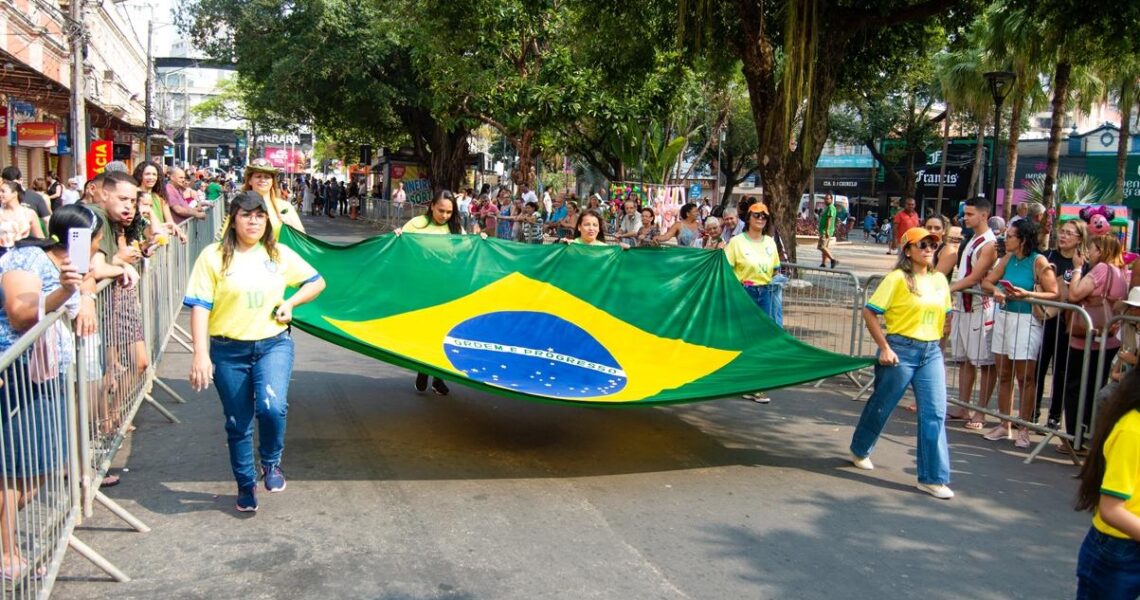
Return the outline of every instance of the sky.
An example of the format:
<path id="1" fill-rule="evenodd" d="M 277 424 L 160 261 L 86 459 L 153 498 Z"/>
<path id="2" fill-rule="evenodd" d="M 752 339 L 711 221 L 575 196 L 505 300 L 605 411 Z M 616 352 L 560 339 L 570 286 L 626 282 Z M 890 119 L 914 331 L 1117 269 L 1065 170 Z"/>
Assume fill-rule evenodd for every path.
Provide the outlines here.
<path id="1" fill-rule="evenodd" d="M 156 57 L 170 56 L 172 42 L 178 38 L 177 29 L 172 25 L 174 17 L 173 12 L 174 0 L 126 0 L 121 3 L 114 5 L 119 12 L 128 16 L 128 22 L 134 27 L 137 38 L 145 48 L 147 31 L 147 22 L 150 17 L 150 7 L 153 7 L 154 33 L 152 40 L 152 54 Z"/>

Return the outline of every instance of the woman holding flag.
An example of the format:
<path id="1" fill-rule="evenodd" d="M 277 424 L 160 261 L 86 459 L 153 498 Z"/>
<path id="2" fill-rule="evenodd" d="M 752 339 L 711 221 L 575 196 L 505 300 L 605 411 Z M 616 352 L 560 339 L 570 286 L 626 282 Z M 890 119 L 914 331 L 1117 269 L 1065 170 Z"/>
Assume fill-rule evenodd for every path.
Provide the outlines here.
<path id="1" fill-rule="evenodd" d="M 918 421 L 917 467 L 918 489 L 940 499 L 950 499 L 955 495 L 948 486 L 950 475 L 948 444 L 945 429 L 946 395 L 945 372 L 940 344 L 946 315 L 951 309 L 949 285 L 944 275 L 934 269 L 933 259 L 941 238 L 925 229 L 917 227 L 908 230 L 898 239 L 902 246 L 896 266 L 883 280 L 863 309 L 863 316 L 868 331 L 879 348 L 878 363 L 875 367 L 874 391 L 864 407 L 850 446 L 852 465 L 868 471 L 874 468 L 869 456 L 891 414 L 908 386 L 914 389 Z M 878 321 L 880 316 L 885 318 L 886 333 Z"/>

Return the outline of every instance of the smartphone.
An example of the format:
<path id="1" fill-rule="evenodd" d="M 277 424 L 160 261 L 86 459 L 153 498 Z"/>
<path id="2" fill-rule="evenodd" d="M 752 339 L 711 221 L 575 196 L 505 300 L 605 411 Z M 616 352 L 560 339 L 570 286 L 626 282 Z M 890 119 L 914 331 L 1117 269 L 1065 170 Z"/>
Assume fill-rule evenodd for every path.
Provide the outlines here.
<path id="1" fill-rule="evenodd" d="M 68 249 L 69 258 L 71 263 L 80 274 L 86 274 L 90 268 L 91 244 L 92 230 L 87 228 L 73 228 L 69 230 Z"/>
<path id="2" fill-rule="evenodd" d="M 1015 290 L 1013 285 L 1010 281 L 1002 279 L 998 282 L 1004 289 L 1007 293 L 1011 293 Z"/>

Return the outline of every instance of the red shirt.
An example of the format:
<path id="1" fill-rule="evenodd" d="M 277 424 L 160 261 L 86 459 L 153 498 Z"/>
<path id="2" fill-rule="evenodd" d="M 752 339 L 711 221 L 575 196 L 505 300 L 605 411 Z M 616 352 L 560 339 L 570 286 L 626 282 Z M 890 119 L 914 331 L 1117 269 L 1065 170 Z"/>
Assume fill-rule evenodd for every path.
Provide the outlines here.
<path id="1" fill-rule="evenodd" d="M 921 225 L 917 211 L 909 214 L 904 210 L 897 213 L 894 218 L 894 235 L 896 242 L 900 240 L 904 233 L 910 229 Z"/>

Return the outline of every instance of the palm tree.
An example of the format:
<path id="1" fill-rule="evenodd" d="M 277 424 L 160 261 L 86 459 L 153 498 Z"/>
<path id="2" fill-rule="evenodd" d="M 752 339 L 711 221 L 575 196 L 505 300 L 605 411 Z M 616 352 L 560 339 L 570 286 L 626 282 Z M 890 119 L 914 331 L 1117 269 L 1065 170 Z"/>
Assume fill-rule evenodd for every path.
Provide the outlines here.
<path id="1" fill-rule="evenodd" d="M 967 116 L 978 125 L 975 158 L 968 195 L 974 195 L 976 177 L 984 167 L 984 150 L 985 130 L 989 115 L 992 111 L 993 100 L 983 75 L 987 71 L 991 70 L 984 54 L 975 42 L 979 27 L 976 23 L 967 34 L 967 44 L 954 50 L 944 50 L 935 56 L 935 64 L 942 95 L 947 103 L 947 111 L 951 107 Z M 946 152 L 943 152 L 943 162 L 946 158 Z"/>
<path id="2" fill-rule="evenodd" d="M 1010 9 L 1001 1 L 990 6 L 980 28 L 980 43 L 992 62 L 1014 73 L 1016 78 L 1010 96 L 1011 104 L 1010 127 L 1006 151 L 1007 167 L 1004 184 L 1006 200 L 1004 206 L 1005 219 L 1010 219 L 1012 212 L 1012 202 L 1015 180 L 1022 113 L 1027 108 L 1034 113 L 1046 105 L 1046 99 L 1040 81 L 1039 75 L 1046 63 L 1044 42 L 1045 36 L 1042 23 L 1032 18 L 1025 9 Z"/>
<path id="3" fill-rule="evenodd" d="M 1121 115 L 1117 156 L 1116 181 L 1114 189 L 1118 200 L 1125 198 L 1125 175 L 1131 132 L 1131 124 L 1137 86 L 1140 81 L 1140 57 L 1128 56 L 1119 58 L 1106 65 L 1105 78 L 1108 84 L 1110 99 L 1114 99 L 1120 109 Z"/>

